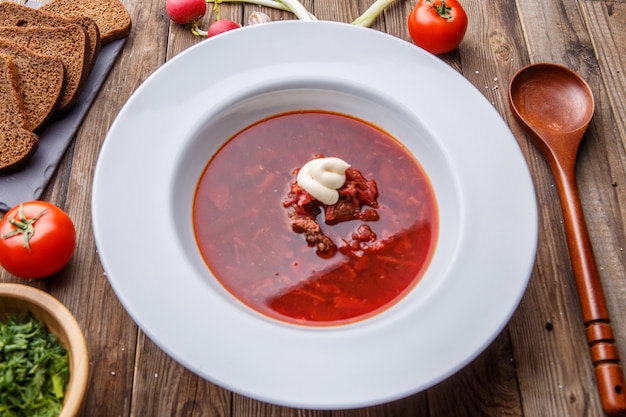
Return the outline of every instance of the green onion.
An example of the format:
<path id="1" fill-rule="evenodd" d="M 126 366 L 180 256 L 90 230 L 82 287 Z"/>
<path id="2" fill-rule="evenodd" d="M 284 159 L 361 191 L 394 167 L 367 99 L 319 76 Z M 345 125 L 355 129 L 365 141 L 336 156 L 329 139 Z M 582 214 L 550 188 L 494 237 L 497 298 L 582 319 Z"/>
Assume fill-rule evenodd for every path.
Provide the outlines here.
<path id="1" fill-rule="evenodd" d="M 352 22 L 353 25 L 361 26 L 366 27 L 370 27 L 373 23 L 376 18 L 380 15 L 385 8 L 396 0 L 378 0 L 370 6 L 364 13 Z"/>
<path id="2" fill-rule="evenodd" d="M 207 0 L 207 3 L 214 3 L 217 5 L 221 3 L 241 2 L 253 4 L 277 9 L 294 13 L 299 20 L 318 20 L 315 16 L 306 10 L 302 3 L 298 0 Z M 353 25 L 368 27 L 372 25 L 374 21 L 382 12 L 388 6 L 396 0 L 376 0 L 364 13 L 352 22 Z"/>
<path id="3" fill-rule="evenodd" d="M 232 3 L 239 2 L 253 4 L 276 9 L 293 13 L 301 20 L 318 20 L 315 16 L 307 11 L 305 7 L 297 0 L 207 0 L 207 3 L 213 3 L 216 5 L 223 3 Z"/>

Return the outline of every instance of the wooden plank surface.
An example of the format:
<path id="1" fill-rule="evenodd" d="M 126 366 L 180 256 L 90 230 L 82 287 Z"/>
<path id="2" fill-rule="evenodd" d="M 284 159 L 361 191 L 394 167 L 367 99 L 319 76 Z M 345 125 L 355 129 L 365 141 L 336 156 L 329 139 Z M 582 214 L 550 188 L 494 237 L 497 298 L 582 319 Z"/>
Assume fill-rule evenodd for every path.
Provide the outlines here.
<path id="1" fill-rule="evenodd" d="M 557 201 L 555 190 L 547 188 L 553 183 L 551 175 L 541 166 L 531 167 L 537 180 L 537 189 L 544 219 L 544 234 L 540 241 L 537 266 L 527 297 L 534 297 L 531 305 L 522 304 L 518 317 L 524 316 L 525 321 L 535 315 L 535 326 L 511 326 L 516 332 L 515 346 L 519 351 L 518 356 L 530 358 L 539 351 L 547 359 L 540 361 L 542 367 L 530 366 L 533 361 L 520 359 L 519 373 L 523 391 L 536 390 L 536 394 L 528 397 L 532 402 L 525 404 L 525 409 L 532 415 L 582 415 L 590 411 L 601 416 L 595 388 L 592 368 L 589 364 L 584 335 L 576 330 L 582 326 L 563 231 L 549 225 L 563 223 L 559 206 L 547 204 Z M 607 158 L 621 154 L 614 148 L 622 143 L 611 119 L 612 110 L 601 77 L 598 61 L 593 49 L 593 32 L 589 32 L 576 2 L 517 2 L 526 40 L 529 46 L 531 62 L 550 61 L 568 66 L 581 74 L 591 86 L 596 100 L 596 113 L 588 134 L 580 149 L 577 168 L 580 193 L 599 267 L 601 276 L 624 277 L 624 257 L 615 241 L 624 240 L 622 206 L 609 201 L 617 197 L 611 178 L 611 170 L 618 169 L 620 178 L 624 176 L 623 166 L 614 159 L 610 164 Z M 623 279 L 605 280 L 605 291 L 608 295 L 615 330 L 623 344 L 624 316 L 617 307 L 616 295 L 623 299 Z M 547 408 L 548 402 L 541 402 L 542 395 L 554 397 L 557 403 Z M 524 344 L 529 340 L 546 342 L 539 347 L 534 344 Z M 547 339 L 528 332 L 549 333 Z M 541 328 L 543 321 L 553 329 L 549 332 Z M 570 367 L 554 366 L 561 362 L 571 363 Z M 540 385 L 535 379 L 539 373 L 543 376 Z M 538 26 L 537 21 L 546 22 Z"/>
<path id="2" fill-rule="evenodd" d="M 596 114 L 579 152 L 577 170 L 580 193 L 619 348 L 626 356 L 626 109 L 626 1 L 576 0 L 462 1 L 470 20 L 467 36 L 458 50 L 439 57 L 465 76 L 484 95 L 509 124 L 528 163 L 536 189 L 540 224 L 537 258 L 528 289 L 510 324 L 484 352 L 463 370 L 429 390 L 388 404 L 351 410 L 325 411 L 300 410 L 268 404 L 241 396 L 195 376 L 164 353 L 135 324 L 119 303 L 99 262 L 91 228 L 90 193 L 97 156 L 112 121 L 131 94 L 159 66 L 201 40 L 168 20 L 163 0 L 123 1 L 133 18 L 133 32 L 43 198 L 65 208 L 76 223 L 80 245 L 71 264 L 55 277 L 30 283 L 53 293 L 74 313 L 84 329 L 90 353 L 91 382 L 82 416 L 236 416 L 326 417 L 443 416 L 602 416 L 567 250 L 557 192 L 549 168 L 510 115 L 507 93 L 508 82 L 517 70 L 528 63 L 547 61 L 563 64 L 579 72 L 591 85 L 596 102 Z M 320 19 L 350 22 L 369 6 L 372 0 L 305 0 L 304 5 Z M 415 0 L 397 0 L 374 24 L 372 30 L 381 30 L 410 42 L 405 22 Z M 253 5 L 221 4 L 219 16 L 245 23 L 252 10 L 263 10 L 275 20 L 295 18 L 290 14 Z M 24 282 L 1 270 L 0 282 Z M 212 8 L 202 22 L 205 28 L 217 17 Z M 220 77 L 218 65 L 207 69 L 207 77 Z M 432 80 L 442 84 L 442 94 L 455 95 L 445 89 L 445 80 Z"/>

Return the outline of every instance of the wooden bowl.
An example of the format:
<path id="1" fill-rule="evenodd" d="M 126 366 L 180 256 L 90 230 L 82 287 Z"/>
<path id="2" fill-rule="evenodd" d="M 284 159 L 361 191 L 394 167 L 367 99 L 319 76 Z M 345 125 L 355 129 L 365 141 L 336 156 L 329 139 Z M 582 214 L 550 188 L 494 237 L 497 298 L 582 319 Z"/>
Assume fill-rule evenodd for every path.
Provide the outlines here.
<path id="1" fill-rule="evenodd" d="M 59 417 L 73 417 L 79 414 L 87 388 L 89 367 L 87 346 L 80 326 L 69 310 L 59 301 L 49 294 L 36 288 L 21 284 L 0 283 L 0 320 L 6 320 L 6 315 L 23 314 L 28 311 L 37 319 L 44 323 L 48 331 L 56 335 L 67 350 L 69 355 L 70 377 L 64 400 L 64 404 Z"/>

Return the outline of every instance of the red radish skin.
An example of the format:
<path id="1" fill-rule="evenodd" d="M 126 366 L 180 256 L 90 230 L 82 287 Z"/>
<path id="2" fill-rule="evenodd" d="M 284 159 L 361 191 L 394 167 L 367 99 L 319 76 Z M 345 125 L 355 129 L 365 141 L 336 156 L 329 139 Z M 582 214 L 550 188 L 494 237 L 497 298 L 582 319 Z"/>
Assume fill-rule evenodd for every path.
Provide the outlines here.
<path id="1" fill-rule="evenodd" d="M 210 37 L 235 29 L 242 27 L 239 23 L 226 19 L 221 19 L 216 21 L 209 27 L 207 36 Z"/>
<path id="2" fill-rule="evenodd" d="M 205 15 L 207 6 L 205 0 L 166 0 L 166 11 L 171 20 L 176 23 L 182 25 L 189 25 L 203 17 Z"/>

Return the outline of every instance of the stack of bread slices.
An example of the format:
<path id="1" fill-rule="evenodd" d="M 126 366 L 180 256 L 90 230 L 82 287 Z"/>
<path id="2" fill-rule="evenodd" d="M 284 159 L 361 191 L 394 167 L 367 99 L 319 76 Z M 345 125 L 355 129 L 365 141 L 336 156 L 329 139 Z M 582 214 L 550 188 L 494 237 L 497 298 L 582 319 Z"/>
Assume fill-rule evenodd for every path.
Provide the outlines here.
<path id="1" fill-rule="evenodd" d="M 101 46 L 129 35 L 131 28 L 131 16 L 119 0 L 52 0 L 38 9 L 7 1 L 0 0 L 0 174 L 17 168 L 35 152 L 38 146 L 38 133 L 54 113 L 66 111 L 71 108 L 80 94 L 97 58 Z"/>

